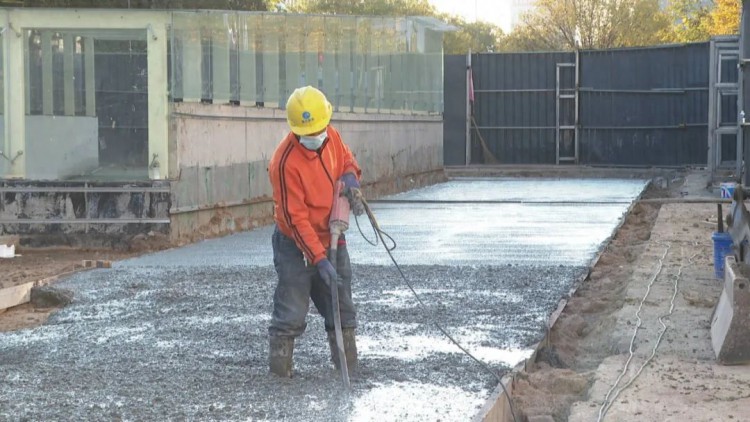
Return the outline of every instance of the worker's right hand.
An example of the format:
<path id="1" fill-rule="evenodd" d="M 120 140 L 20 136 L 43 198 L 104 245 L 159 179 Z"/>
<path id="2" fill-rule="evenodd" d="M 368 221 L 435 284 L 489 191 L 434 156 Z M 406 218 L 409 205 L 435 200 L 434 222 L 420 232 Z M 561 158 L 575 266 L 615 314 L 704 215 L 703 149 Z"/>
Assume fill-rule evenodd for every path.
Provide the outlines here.
<path id="1" fill-rule="evenodd" d="M 342 175 L 340 179 L 344 184 L 345 187 L 342 193 L 348 199 L 351 211 L 353 212 L 355 216 L 361 216 L 364 212 L 364 207 L 362 199 L 363 197 L 362 193 L 360 189 L 360 184 L 356 176 L 353 173 L 349 172 Z"/>
<path id="2" fill-rule="evenodd" d="M 326 258 L 318 262 L 316 266 L 320 275 L 323 280 L 329 287 L 338 282 L 338 275 L 331 262 Z"/>

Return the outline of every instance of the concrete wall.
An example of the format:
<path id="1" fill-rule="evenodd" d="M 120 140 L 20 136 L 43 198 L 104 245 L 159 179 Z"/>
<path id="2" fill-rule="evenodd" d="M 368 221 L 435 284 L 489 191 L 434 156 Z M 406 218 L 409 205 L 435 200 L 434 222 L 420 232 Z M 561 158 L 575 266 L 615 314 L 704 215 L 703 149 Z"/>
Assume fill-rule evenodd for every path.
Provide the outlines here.
<path id="1" fill-rule="evenodd" d="M 172 187 L 172 239 L 188 241 L 238 230 L 247 230 L 270 222 L 272 216 L 271 189 L 267 174 L 268 161 L 279 142 L 288 132 L 285 110 L 188 103 L 177 103 L 173 105 L 170 133 L 170 155 Z M 356 156 L 362 168 L 366 193 L 369 197 L 406 190 L 442 179 L 443 152 L 442 117 L 431 116 L 373 115 L 336 113 L 332 122 Z"/>
<path id="2" fill-rule="evenodd" d="M 271 155 L 288 130 L 284 111 L 243 107 L 176 103 L 171 120 L 169 143 L 169 181 L 119 184 L 0 179 L 0 234 L 20 234 L 23 246 L 42 246 L 59 245 L 126 248 L 135 241 L 143 243 L 142 247 L 154 247 L 155 240 L 179 244 L 253 228 L 272 222 L 273 210 L 267 167 Z M 334 116 L 334 124 L 352 149 L 363 169 L 364 190 L 368 198 L 410 189 L 444 180 L 442 168 L 442 120 L 438 117 L 341 114 Z M 26 143 L 34 149 L 28 150 L 27 170 L 35 169 L 37 177 L 61 178 L 81 170 L 68 165 L 73 152 L 67 149 L 67 144 L 82 143 L 88 157 L 96 148 L 95 119 L 88 118 L 85 124 L 76 123 L 77 117 L 61 118 L 27 116 L 30 126 Z M 74 127 L 83 128 L 84 136 L 75 133 Z"/>
<path id="3" fill-rule="evenodd" d="M 32 180 L 64 180 L 74 176 L 79 176 L 97 168 L 99 164 L 98 129 L 98 121 L 97 117 L 71 116 L 35 116 L 26 116 L 26 148 L 23 154 L 27 156 L 26 171 L 26 178 Z"/>

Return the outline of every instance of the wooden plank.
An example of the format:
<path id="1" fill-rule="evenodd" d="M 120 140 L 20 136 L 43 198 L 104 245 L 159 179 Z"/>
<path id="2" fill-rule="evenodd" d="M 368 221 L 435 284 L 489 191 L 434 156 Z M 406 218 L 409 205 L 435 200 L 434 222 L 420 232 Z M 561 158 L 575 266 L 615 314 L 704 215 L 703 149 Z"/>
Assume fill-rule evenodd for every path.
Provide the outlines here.
<path id="1" fill-rule="evenodd" d="M 493 391 L 492 395 L 493 399 L 486 402 L 481 410 L 473 419 L 474 422 L 513 422 L 513 415 L 510 409 L 508 398 L 499 384 Z M 516 374 L 520 371 L 520 367 L 516 367 L 502 378 L 502 383 L 509 394 L 512 398 Z"/>
<path id="2" fill-rule="evenodd" d="M 6 288 L 0 290 L 0 309 L 5 309 L 24 304 L 30 302 L 30 294 L 31 290 L 34 286 L 35 282 L 29 282 L 19 285 Z"/>
<path id="3" fill-rule="evenodd" d="M 65 277 L 84 270 L 95 268 L 111 268 L 111 262 L 103 260 L 89 260 L 91 267 L 79 267 L 73 270 L 65 272 L 35 281 L 26 283 L 11 287 L 0 289 L 0 311 L 30 302 L 30 292 L 33 287 L 38 287 L 47 285 L 52 283 L 63 277 Z"/>

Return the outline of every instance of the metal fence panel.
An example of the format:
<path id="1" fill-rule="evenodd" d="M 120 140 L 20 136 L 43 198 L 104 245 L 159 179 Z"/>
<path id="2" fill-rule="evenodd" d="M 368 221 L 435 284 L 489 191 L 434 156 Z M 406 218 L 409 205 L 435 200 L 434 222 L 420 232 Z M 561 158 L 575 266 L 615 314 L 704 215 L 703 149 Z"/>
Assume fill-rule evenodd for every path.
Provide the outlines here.
<path id="1" fill-rule="evenodd" d="M 466 56 L 460 55 L 445 55 L 444 60 L 444 89 L 445 103 L 443 136 L 444 142 L 443 150 L 445 166 L 465 165 L 466 144 Z"/>
<path id="2" fill-rule="evenodd" d="M 513 53 L 509 54 L 478 54 L 472 56 L 472 63 L 475 98 L 473 113 L 477 123 L 472 129 L 472 164 L 495 162 L 503 164 L 554 164 L 556 156 L 556 64 L 561 63 L 571 63 L 575 61 L 575 53 Z"/>
<path id="3" fill-rule="evenodd" d="M 709 43 L 600 51 L 582 51 L 580 57 L 580 119 L 579 141 L 582 164 L 634 165 L 703 165 L 707 163 L 706 145 L 708 133 L 708 97 Z"/>
<path id="4" fill-rule="evenodd" d="M 572 52 L 476 54 L 471 57 L 475 94 L 473 114 L 475 120 L 471 132 L 471 164 L 554 164 L 558 156 L 556 132 L 560 128 L 560 147 L 566 149 L 565 156 L 573 156 L 576 141 L 572 128 L 577 127 L 578 163 L 608 165 L 705 165 L 707 160 L 710 43 L 580 52 L 578 57 Z M 454 147 L 452 138 L 446 135 L 445 164 L 463 162 L 465 153 Z M 466 119 L 445 114 L 446 134 L 465 128 Z M 446 82 L 446 105 L 464 97 L 465 93 L 449 89 Z M 728 104 L 721 111 L 728 118 L 737 113 L 736 105 Z M 454 83 L 447 73 L 453 59 L 446 58 L 446 80 Z"/>

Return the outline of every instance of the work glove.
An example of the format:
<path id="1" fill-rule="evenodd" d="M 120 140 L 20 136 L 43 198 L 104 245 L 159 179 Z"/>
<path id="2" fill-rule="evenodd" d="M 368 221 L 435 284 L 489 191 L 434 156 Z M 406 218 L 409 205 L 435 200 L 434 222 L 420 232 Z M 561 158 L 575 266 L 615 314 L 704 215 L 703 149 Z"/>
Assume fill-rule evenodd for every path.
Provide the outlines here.
<path id="1" fill-rule="evenodd" d="M 362 201 L 363 196 L 360 189 L 360 184 L 356 177 L 353 173 L 344 173 L 340 180 L 343 182 L 345 187 L 342 193 L 347 197 L 351 209 L 355 216 L 361 216 L 364 212 L 364 205 Z"/>
<path id="2" fill-rule="evenodd" d="M 327 286 L 331 287 L 333 284 L 338 282 L 338 275 L 331 262 L 326 258 L 317 263 L 316 266 L 321 277 Z"/>

